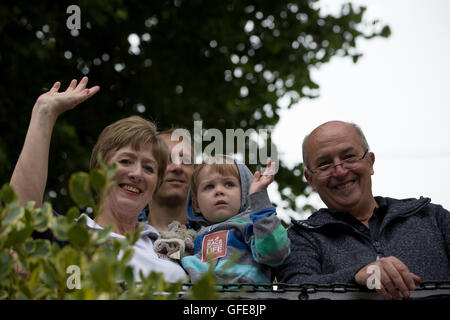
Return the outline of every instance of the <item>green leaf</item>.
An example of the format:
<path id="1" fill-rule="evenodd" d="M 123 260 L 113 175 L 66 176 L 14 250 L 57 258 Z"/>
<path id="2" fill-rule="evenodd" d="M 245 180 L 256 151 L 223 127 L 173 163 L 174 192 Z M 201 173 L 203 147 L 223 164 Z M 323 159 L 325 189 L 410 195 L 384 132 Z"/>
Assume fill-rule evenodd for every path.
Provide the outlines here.
<path id="1" fill-rule="evenodd" d="M 128 288 L 132 288 L 130 287 L 134 286 L 134 276 L 133 267 L 132 267 L 128 265 L 128 266 L 125 267 L 124 275 L 124 279 L 126 283 Z"/>
<path id="2" fill-rule="evenodd" d="M 23 245 L 23 249 L 25 253 L 26 254 L 30 254 L 34 251 L 36 246 L 35 242 L 31 239 L 28 239 Z"/>
<path id="3" fill-rule="evenodd" d="M 41 208 L 34 210 L 33 214 L 34 218 L 34 229 L 40 232 L 43 232 L 48 229 L 51 218 L 53 217 L 51 205 L 48 203 L 44 203 L 42 208 Z"/>
<path id="4" fill-rule="evenodd" d="M 118 167 L 117 163 L 113 163 L 113 164 L 109 166 L 104 166 L 106 167 L 102 169 L 105 170 L 106 170 L 106 175 L 108 179 L 112 179 L 114 176 L 116 172 Z"/>
<path id="5" fill-rule="evenodd" d="M 85 247 L 89 242 L 89 234 L 86 226 L 77 223 L 72 227 L 69 230 L 67 234 L 69 241 L 77 247 L 80 248 L 85 248 Z"/>
<path id="6" fill-rule="evenodd" d="M 390 26 L 384 26 L 380 34 L 382 36 L 387 38 L 388 37 L 391 35 L 391 31 L 389 27 Z"/>
<path id="7" fill-rule="evenodd" d="M 17 196 L 12 188 L 9 184 L 5 184 L 2 187 L 1 191 L 0 189 L 0 199 L 2 199 L 8 204 L 12 202 L 17 199 Z"/>
<path id="8" fill-rule="evenodd" d="M 0 290 L 0 300 L 4 300 L 9 298 L 9 296 L 8 292 L 4 290 Z"/>
<path id="9" fill-rule="evenodd" d="M 69 181 L 69 189 L 71 197 L 76 204 L 80 205 L 94 207 L 95 203 L 90 185 L 90 181 L 89 176 L 86 172 L 79 172 L 72 175 Z"/>
<path id="10" fill-rule="evenodd" d="M 52 231 L 55 237 L 59 240 L 64 241 L 68 240 L 68 236 L 67 233 L 69 229 L 71 226 L 71 222 L 66 222 L 66 217 L 62 216 L 58 217 L 59 218 L 53 219 L 50 223 L 50 228 Z"/>
<path id="11" fill-rule="evenodd" d="M 110 224 L 101 230 L 97 231 L 94 233 L 92 238 L 93 244 L 101 244 L 105 242 L 109 239 L 109 235 L 112 230 L 113 230 L 114 226 L 114 224 Z"/>
<path id="12" fill-rule="evenodd" d="M 32 270 L 31 274 L 27 282 L 31 293 L 34 293 L 35 289 L 37 288 L 41 281 L 42 268 L 39 264 L 37 267 Z"/>
<path id="13" fill-rule="evenodd" d="M 48 262 L 43 264 L 43 270 L 42 277 L 46 285 L 51 288 L 58 288 L 59 284 L 58 279 L 60 278 L 58 274 L 57 270 L 52 262 Z"/>
<path id="14" fill-rule="evenodd" d="M 120 250 L 125 248 L 128 247 L 128 243 L 124 240 L 115 238 L 110 241 L 105 242 L 103 246 L 102 245 L 103 251 L 107 259 L 111 260 L 116 259 L 117 255 L 119 254 Z"/>
<path id="15" fill-rule="evenodd" d="M 105 259 L 98 259 L 90 264 L 89 267 L 90 274 L 94 283 L 93 284 L 97 290 L 102 291 L 110 291 L 115 284 L 114 277 L 110 273 L 110 266 Z"/>
<path id="16" fill-rule="evenodd" d="M 129 244 L 130 245 L 134 245 L 139 238 L 143 227 L 144 223 L 141 222 L 138 226 L 132 233 L 128 233 L 126 234 L 126 238 Z"/>
<path id="17" fill-rule="evenodd" d="M 66 221 L 70 223 L 72 222 L 80 216 L 80 212 L 78 208 L 76 207 L 72 207 L 67 211 L 66 216 Z"/>
<path id="18" fill-rule="evenodd" d="M 201 300 L 216 300 L 220 299 L 220 298 L 216 289 L 215 279 L 213 275 L 208 273 L 205 273 L 205 275 L 193 285 L 192 290 L 192 297 L 190 298 Z"/>
<path id="19" fill-rule="evenodd" d="M 10 271 L 11 270 L 14 263 L 14 261 L 12 257 L 9 253 L 5 252 L 0 252 L 0 279 L 7 275 Z"/>
<path id="20" fill-rule="evenodd" d="M 33 209 L 35 205 L 35 201 L 28 201 L 24 206 L 24 208 L 29 210 L 33 210 Z"/>
<path id="21" fill-rule="evenodd" d="M 6 224 L 10 224 L 24 216 L 25 211 L 23 207 L 15 205 L 9 205 L 6 210 L 7 210 L 5 217 L 3 219 L 2 223 Z"/>
<path id="22" fill-rule="evenodd" d="M 23 298 L 26 299 L 32 299 L 32 295 L 30 290 L 28 286 L 23 282 L 19 282 L 19 285 L 18 285 L 20 293 L 23 294 Z M 20 298 L 18 299 L 23 299 L 21 298 Z"/>
<path id="23" fill-rule="evenodd" d="M 120 261 L 122 262 L 120 263 L 126 264 L 130 261 L 134 254 L 134 249 L 133 249 L 130 247 L 122 251 L 123 254 Z"/>
<path id="24" fill-rule="evenodd" d="M 49 240 L 38 239 L 37 240 L 33 240 L 34 245 L 35 243 L 34 250 L 30 253 L 29 258 L 43 258 L 47 257 L 50 253 L 50 250 L 51 246 Z"/>
<path id="25" fill-rule="evenodd" d="M 106 187 L 107 181 L 106 175 L 105 174 L 102 170 L 98 169 L 93 169 L 90 173 L 90 177 L 93 188 L 97 190 L 101 190 Z"/>
<path id="26" fill-rule="evenodd" d="M 12 229 L 10 233 L 9 233 L 5 242 L 5 247 L 11 247 L 19 244 L 25 241 L 25 239 L 32 235 L 33 230 L 33 226 L 32 225 L 28 225 L 22 228 L 16 228 Z"/>

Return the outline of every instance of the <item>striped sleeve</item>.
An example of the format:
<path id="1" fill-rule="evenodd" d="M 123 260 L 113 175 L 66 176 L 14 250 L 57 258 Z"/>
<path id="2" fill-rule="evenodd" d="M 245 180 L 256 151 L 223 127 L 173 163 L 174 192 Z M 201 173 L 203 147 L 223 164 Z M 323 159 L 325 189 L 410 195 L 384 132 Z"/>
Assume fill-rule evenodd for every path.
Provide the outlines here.
<path id="1" fill-rule="evenodd" d="M 252 224 L 251 233 L 250 231 L 246 238 L 250 245 L 253 257 L 256 262 L 264 264 L 273 267 L 280 266 L 290 253 L 290 241 L 287 236 L 287 232 L 276 215 L 276 210 L 271 204 L 266 190 L 261 190 L 249 196 L 251 212 L 250 217 Z"/>

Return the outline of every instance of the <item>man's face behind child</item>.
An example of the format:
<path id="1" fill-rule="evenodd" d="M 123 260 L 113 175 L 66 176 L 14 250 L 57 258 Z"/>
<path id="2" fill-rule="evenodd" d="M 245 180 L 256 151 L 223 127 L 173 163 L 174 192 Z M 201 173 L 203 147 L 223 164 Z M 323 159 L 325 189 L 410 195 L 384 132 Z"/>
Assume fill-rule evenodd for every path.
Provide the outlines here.
<path id="1" fill-rule="evenodd" d="M 225 221 L 239 213 L 239 209 L 241 205 L 241 188 L 239 179 L 233 175 L 223 175 L 207 166 L 200 171 L 198 178 L 197 201 L 192 202 L 195 212 L 201 212 L 205 219 L 212 223 L 217 223 Z"/>

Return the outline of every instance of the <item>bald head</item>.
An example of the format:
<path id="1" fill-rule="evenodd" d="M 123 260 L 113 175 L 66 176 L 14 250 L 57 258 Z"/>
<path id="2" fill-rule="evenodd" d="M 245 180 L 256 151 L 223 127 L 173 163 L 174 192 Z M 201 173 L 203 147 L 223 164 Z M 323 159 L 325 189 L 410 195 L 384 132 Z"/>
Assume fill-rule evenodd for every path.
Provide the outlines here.
<path id="1" fill-rule="evenodd" d="M 330 121 L 322 124 L 314 129 L 310 134 L 306 135 L 303 141 L 302 147 L 303 161 L 304 167 L 311 170 L 309 165 L 308 158 L 307 154 L 310 149 L 311 145 L 321 140 L 321 137 L 336 133 L 338 134 L 344 131 L 355 130 L 359 136 L 361 140 L 361 144 L 364 149 L 369 149 L 369 146 L 365 137 L 361 129 L 357 124 L 349 122 L 339 121 Z"/>

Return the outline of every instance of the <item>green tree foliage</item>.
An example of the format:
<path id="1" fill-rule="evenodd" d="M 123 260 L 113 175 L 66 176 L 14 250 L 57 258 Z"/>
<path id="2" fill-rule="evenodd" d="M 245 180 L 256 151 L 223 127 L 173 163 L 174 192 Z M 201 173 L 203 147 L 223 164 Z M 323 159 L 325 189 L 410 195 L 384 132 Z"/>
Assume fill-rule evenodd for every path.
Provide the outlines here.
<path id="1" fill-rule="evenodd" d="M 203 128 L 216 128 L 223 131 L 227 128 L 273 128 L 279 120 L 279 99 L 287 93 L 291 97 L 290 106 L 303 98 L 315 98 L 319 85 L 311 80 L 310 70 L 330 61 L 333 56 L 348 56 L 356 62 L 361 55 L 356 46 L 357 39 L 389 36 L 389 28 L 376 21 L 364 21 L 365 8 L 355 8 L 347 3 L 338 15 L 324 15 L 316 0 L 288 1 L 259 0 L 211 1 L 190 0 L 148 1 L 98 0 L 62 1 L 43 0 L 38 2 L 20 1 L 2 1 L 0 5 L 0 63 L 2 71 L 0 82 L 0 181 L 9 181 L 15 163 L 20 152 L 35 99 L 58 79 L 65 86 L 75 77 L 89 76 L 92 84 L 99 84 L 103 88 L 92 100 L 65 114 L 59 119 L 54 130 L 50 156 L 47 200 L 51 200 L 56 210 L 63 213 L 71 204 L 67 189 L 69 174 L 78 170 L 87 170 L 90 152 L 101 129 L 122 117 L 138 114 L 156 121 L 160 128 L 176 125 L 193 130 L 193 120 L 203 120 Z M 307 194 L 306 183 L 300 178 L 301 164 L 289 171 L 282 162 L 276 179 L 282 196 L 294 210 L 296 195 Z M 77 4 L 81 10 L 81 29 L 77 31 L 67 29 L 66 22 L 70 15 L 65 11 L 70 4 Z M 139 43 L 133 46 L 129 43 L 136 38 Z"/>

